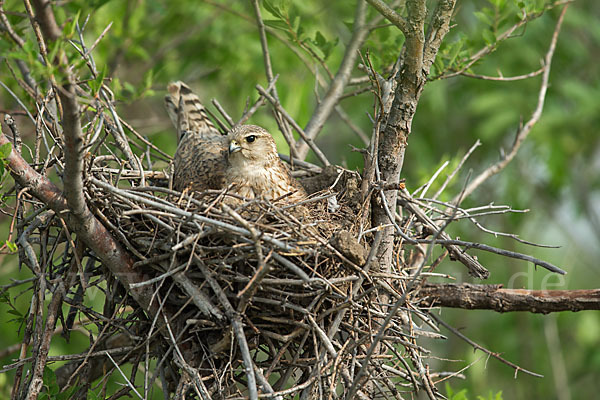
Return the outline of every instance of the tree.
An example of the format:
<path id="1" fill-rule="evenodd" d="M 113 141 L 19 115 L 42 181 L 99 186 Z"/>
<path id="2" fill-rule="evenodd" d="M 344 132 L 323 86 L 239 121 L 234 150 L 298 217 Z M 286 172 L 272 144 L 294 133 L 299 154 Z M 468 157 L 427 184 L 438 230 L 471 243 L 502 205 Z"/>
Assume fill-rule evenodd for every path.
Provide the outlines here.
<path id="1" fill-rule="evenodd" d="M 350 232 L 334 226 L 331 243 L 311 230 L 299 232 L 293 215 L 283 217 L 268 204 L 260 204 L 262 212 L 280 223 L 275 231 L 238 210 L 223 206 L 212 212 L 214 202 L 175 193 L 153 182 L 165 177 L 156 167 L 170 156 L 137 132 L 135 124 L 117 115 L 116 100 L 144 95 L 153 83 L 148 73 L 138 88 L 125 82 L 143 68 L 134 61 L 118 80 L 109 78 L 128 55 L 137 53 L 164 68 L 167 78 L 179 78 L 163 60 L 171 48 L 188 37 L 166 40 L 155 27 L 143 25 L 156 12 L 167 11 L 164 20 L 177 20 L 183 14 L 201 15 L 192 1 L 172 10 L 159 3 L 125 6 L 117 43 L 107 42 L 111 25 L 94 28 L 105 12 L 113 18 L 117 4 L 55 6 L 45 1 L 26 1 L 24 14 L 12 3 L 1 11 L 4 34 L 11 39 L 7 67 L 13 78 L 14 95 L 37 129 L 31 164 L 22 157 L 17 126 L 9 116 L 5 121 L 13 137 L 0 136 L 5 169 L 15 178 L 14 221 L 6 248 L 15 236 L 20 260 L 32 271 L 33 293 L 29 315 L 21 315 L 25 327 L 21 358 L 31 342 L 32 361 L 17 361 L 13 398 L 57 395 L 58 389 L 84 397 L 92 381 L 107 368 L 123 375 L 118 365 L 131 364 L 129 384 L 114 395 L 119 397 L 144 387 L 140 397 L 148 397 L 151 385 L 137 371 L 155 358 L 164 392 L 182 396 L 190 389 L 202 398 L 241 395 L 257 398 L 259 391 L 281 397 L 298 393 L 302 398 L 339 392 L 347 398 L 399 397 L 398 388 L 405 383 L 415 391 L 424 390 L 430 398 L 440 397 L 431 372 L 422 357 L 426 350 L 416 341 L 419 336 L 440 336 L 413 323 L 413 317 L 462 335 L 429 309 L 434 306 L 543 312 L 599 308 L 598 291 L 519 291 L 484 285 L 426 283 L 446 256 L 463 264 L 474 278 L 486 279 L 490 271 L 469 253 L 475 249 L 527 261 L 561 275 L 562 269 L 533 256 L 477 242 L 455 239 L 447 232 L 456 220 L 468 219 L 484 230 L 477 218 L 487 214 L 518 212 L 510 207 L 460 208 L 464 199 L 513 160 L 542 113 L 549 82 L 551 67 L 567 2 L 493 2 L 477 14 L 485 27 L 480 36 L 449 33 L 457 3 L 443 0 L 430 7 L 423 1 L 390 4 L 377 0 L 339 6 L 340 20 L 353 15 L 345 40 L 336 40 L 320 26 L 316 6 L 253 1 L 250 8 L 211 3 L 215 10 L 248 20 L 258 29 L 261 52 L 251 53 L 262 58 L 267 85 L 256 85 L 260 97 L 248 104 L 238 122 L 250 119 L 262 104 L 268 103 L 300 174 L 314 175 L 337 193 L 359 217 Z M 475 143 L 442 185 L 435 182 L 439 169 L 416 197 L 408 192 L 400 178 L 414 118 L 424 89 L 432 82 L 457 75 L 503 82 L 538 77 L 537 105 L 518 130 L 510 149 L 497 161 L 472 178 L 452 197 L 445 190 L 480 142 Z M 546 36 L 547 49 L 540 69 L 512 77 L 479 75 L 475 69 L 483 59 L 538 18 L 555 8 L 561 9 L 553 32 Z M 314 81 L 319 98 L 305 124 L 297 123 L 281 94 L 280 80 L 293 78 L 275 75 L 273 51 L 281 55 L 281 47 L 310 72 L 311 84 L 302 83 L 299 90 L 310 92 Z M 364 170 L 359 174 L 330 167 L 329 154 L 317 145 L 334 131 L 325 127 L 336 113 L 363 142 Z M 56 370 L 57 384 L 46 367 L 49 360 L 68 360 L 48 356 L 58 320 L 66 336 L 83 314 L 96 326 L 89 348 L 77 360 Z M 372 92 L 372 135 L 365 134 L 344 109 L 342 100 L 357 92 Z M 223 66 L 222 79 L 237 88 L 235 76 L 245 53 L 235 49 L 220 55 Z M 224 247 L 238 258 L 232 262 L 234 274 L 210 262 L 220 258 Z M 83 301 L 92 288 L 103 291 L 102 314 Z M 272 332 L 255 322 L 276 304 L 283 310 L 270 320 Z M 222 21 L 214 20 L 212 41 L 227 43 Z M 224 130 L 237 122 L 216 102 Z M 536 375 L 477 345 L 473 345 L 520 371 Z M 230 234 L 234 245 L 213 235 L 215 230 Z M 199 327 L 191 340 L 181 340 L 191 330 L 189 321 Z M 308 290 L 319 294 L 315 303 L 304 301 Z M 280 240 L 279 232 L 293 232 L 289 243 Z M 310 264 L 314 258 L 324 257 L 325 268 Z M 44 317 L 45 291 L 53 293 Z M 140 43 L 156 45 L 154 57 Z M 105 48 L 101 61 L 92 55 L 99 47 Z M 424 197 L 434 183 L 438 190 L 430 199 Z M 312 149 L 311 159 L 325 169 L 303 161 Z M 124 344 L 109 343 L 127 333 Z M 188 270 L 191 265 L 199 269 L 200 279 Z M 443 251 L 435 261 L 431 257 L 439 246 Z M 176 294 L 190 297 L 182 305 Z M 304 244 L 307 239 L 317 242 L 313 248 Z M 355 109 L 367 111 L 364 100 Z M 62 191 L 52 181 L 62 180 Z M 492 233 L 520 240 L 515 235 Z M 200 339 L 202 329 L 211 333 Z"/>

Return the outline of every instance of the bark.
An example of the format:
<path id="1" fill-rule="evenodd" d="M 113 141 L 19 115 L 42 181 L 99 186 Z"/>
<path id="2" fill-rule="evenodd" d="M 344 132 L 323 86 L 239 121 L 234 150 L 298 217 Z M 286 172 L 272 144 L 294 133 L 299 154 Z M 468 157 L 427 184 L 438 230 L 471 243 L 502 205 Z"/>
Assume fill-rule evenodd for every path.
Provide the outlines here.
<path id="1" fill-rule="evenodd" d="M 88 211 L 83 217 L 86 229 L 78 225 L 82 222 L 82 218 L 70 213 L 67 202 L 60 189 L 53 184 L 49 179 L 36 172 L 18 153 L 12 151 L 6 160 L 12 175 L 16 182 L 25 187 L 29 188 L 31 194 L 47 205 L 59 215 L 66 219 L 67 224 L 71 230 L 77 232 L 80 237 L 94 252 L 127 289 L 144 310 L 153 315 L 157 312 L 157 303 L 151 304 L 152 292 L 152 285 L 147 285 L 137 288 L 130 288 L 129 284 L 142 282 L 148 279 L 133 267 L 133 259 L 112 236 L 109 231 Z M 11 142 L 4 134 L 0 134 L 0 145 Z"/>
<path id="2" fill-rule="evenodd" d="M 566 311 L 600 310 L 600 289 L 580 290 L 542 290 L 508 289 L 502 288 L 501 284 L 494 285 L 472 284 L 465 283 L 461 284 L 427 284 L 420 291 L 419 296 L 422 296 L 421 305 L 430 307 L 435 306 L 468 309 L 485 309 L 500 312 L 522 311 L 546 314 L 551 312 Z"/>
<path id="3" fill-rule="evenodd" d="M 394 184 L 399 182 L 404 159 L 404 155 L 414 115 L 430 68 L 436 56 L 444 36 L 448 32 L 455 1 L 441 1 L 433 13 L 431 25 L 426 41 L 424 28 L 427 11 L 425 1 L 419 0 L 407 1 L 408 15 L 404 32 L 406 39 L 404 52 L 401 57 L 402 63 L 389 117 L 379 137 L 378 148 L 378 164 L 381 174 L 380 179 L 389 184 Z M 394 227 L 387 227 L 384 232 L 384 238 L 378 252 L 378 257 L 383 270 L 392 264 L 392 256 L 394 236 Z M 383 203 L 375 202 L 373 209 L 373 224 L 377 226 L 390 223 Z M 393 213 L 396 208 L 397 191 L 392 190 L 385 193 L 386 199 Z"/>

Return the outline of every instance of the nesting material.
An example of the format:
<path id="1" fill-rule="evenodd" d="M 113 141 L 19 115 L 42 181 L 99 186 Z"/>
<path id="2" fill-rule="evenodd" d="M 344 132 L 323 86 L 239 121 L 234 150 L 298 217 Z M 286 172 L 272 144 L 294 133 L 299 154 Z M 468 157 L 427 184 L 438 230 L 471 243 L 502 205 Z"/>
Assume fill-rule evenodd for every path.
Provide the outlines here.
<path id="1" fill-rule="evenodd" d="M 213 399 L 243 394 L 247 377 L 242 368 L 244 355 L 235 331 L 234 320 L 239 319 L 257 375 L 262 375 L 273 391 L 301 392 L 309 388 L 330 393 L 339 391 L 338 384 L 351 385 L 367 349 L 385 315 L 385 308 L 379 303 L 393 295 L 400 295 L 404 275 L 398 270 L 398 279 L 387 279 L 386 294 L 369 270 L 375 263 L 370 251 L 374 233 L 361 234 L 368 229 L 367 204 L 361 204 L 360 177 L 356 173 L 336 167 L 329 167 L 319 174 L 296 167 L 296 174 L 304 175 L 305 186 L 314 194 L 300 204 L 280 206 L 259 198 L 233 207 L 226 191 L 188 192 L 181 193 L 169 189 L 167 180 L 143 180 L 133 171 L 123 171 L 117 176 L 107 164 L 93 172 L 87 194 L 97 215 L 110 224 L 115 235 L 137 259 L 137 264 L 156 287 L 157 298 L 171 307 L 178 307 L 179 322 L 175 329 L 181 336 L 182 352 L 191 358 L 192 367 L 197 368 Z M 385 351 L 369 359 L 365 372 L 379 374 L 383 385 L 370 390 L 389 392 L 398 374 L 381 370 L 381 363 L 397 356 Z M 402 327 L 410 322 L 401 311 L 391 321 L 383 343 L 395 349 L 398 343 L 406 343 L 415 333 Z"/>

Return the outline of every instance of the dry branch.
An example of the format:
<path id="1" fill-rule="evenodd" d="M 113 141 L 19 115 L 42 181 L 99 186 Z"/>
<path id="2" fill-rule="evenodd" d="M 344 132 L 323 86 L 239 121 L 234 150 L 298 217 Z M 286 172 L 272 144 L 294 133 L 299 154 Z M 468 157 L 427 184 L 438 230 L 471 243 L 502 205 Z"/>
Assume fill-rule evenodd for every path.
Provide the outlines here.
<path id="1" fill-rule="evenodd" d="M 86 220 L 88 231 L 84 232 L 85 241 L 115 276 L 119 278 L 126 287 L 131 283 L 142 282 L 147 279 L 137 270 L 133 268 L 133 261 L 131 257 L 112 236 L 104 226 L 91 215 L 87 213 Z M 66 216 L 66 220 L 73 231 L 79 231 L 76 227 L 80 220 L 74 218 L 69 211 L 66 200 L 59 188 L 54 185 L 49 179 L 36 172 L 20 155 L 13 151 L 6 159 L 13 177 L 20 185 L 30 189 L 30 193 L 52 209 L 57 214 Z M 132 294 L 142 308 L 149 312 L 156 306 L 151 304 L 152 291 L 143 287 L 130 290 Z M 0 145 L 11 143 L 4 134 L 0 134 Z"/>
<path id="2" fill-rule="evenodd" d="M 530 118 L 518 131 L 510 151 L 503 156 L 501 160 L 489 167 L 472 180 L 465 190 L 463 199 L 470 195 L 473 191 L 489 178 L 503 170 L 512 160 L 518 152 L 523 142 L 527 137 L 531 130 L 541 117 L 549 82 L 550 70 L 551 64 L 563 19 L 569 4 L 566 4 L 563 8 L 556 24 L 549 48 L 544 58 L 542 80 L 538 95 L 538 99 L 536 107 Z M 455 205 L 458 199 L 454 198 Z"/>
<path id="3" fill-rule="evenodd" d="M 428 283 L 420 291 L 421 299 L 420 304 L 432 307 L 436 306 L 467 309 L 486 309 L 501 312 L 522 311 L 546 314 L 552 312 L 567 311 L 600 310 L 600 289 L 580 290 L 534 290 L 502 288 L 501 284 L 492 285 L 472 284 L 465 283 L 461 284 L 438 284 Z"/>
<path id="4" fill-rule="evenodd" d="M 360 48 L 367 37 L 369 30 L 365 23 L 366 13 L 366 5 L 364 0 L 357 0 L 355 16 L 352 36 L 347 46 L 341 63 L 334 78 L 330 84 L 327 92 L 319 104 L 305 128 L 306 136 L 312 140 L 315 139 L 322 129 L 325 123 L 337 104 L 348 82 Z M 296 153 L 299 159 L 305 159 L 309 149 L 308 143 L 300 141 L 296 147 Z"/>

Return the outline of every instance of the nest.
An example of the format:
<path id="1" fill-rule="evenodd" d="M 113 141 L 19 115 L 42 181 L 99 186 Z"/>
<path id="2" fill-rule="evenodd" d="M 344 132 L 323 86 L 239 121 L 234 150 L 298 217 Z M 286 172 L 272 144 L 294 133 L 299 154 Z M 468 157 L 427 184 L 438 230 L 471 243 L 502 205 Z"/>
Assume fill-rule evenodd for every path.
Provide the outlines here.
<path id="1" fill-rule="evenodd" d="M 171 321 L 177 345 L 190 367 L 197 371 L 210 398 L 243 396 L 249 384 L 245 358 L 251 358 L 259 388 L 264 392 L 294 395 L 304 392 L 337 393 L 341 384 L 349 391 L 360 369 L 364 378 L 374 373 L 378 376 L 370 396 L 385 397 L 397 390 L 398 371 L 390 372 L 382 369 L 383 361 L 396 356 L 377 354 L 361 369 L 375 324 L 381 323 L 386 314 L 379 302 L 390 297 L 390 293 L 381 293 L 369 271 L 375 258 L 370 249 L 374 235 L 368 229 L 366 208 L 360 201 L 360 177 L 356 173 L 332 166 L 317 174 L 314 167 L 296 166 L 295 175 L 303 176 L 305 186 L 315 193 L 307 200 L 295 205 L 280 206 L 263 199 L 256 199 L 237 206 L 228 205 L 226 192 L 181 193 L 168 189 L 168 181 L 151 178 L 157 175 L 126 170 L 117 170 L 111 161 L 96 162 L 86 190 L 95 213 L 110 227 L 113 233 L 136 258 L 135 267 L 142 269 L 155 289 L 156 301 L 177 310 L 177 322 Z M 411 340 L 415 331 L 406 328 L 408 321 L 405 313 L 397 313 L 388 323 L 384 346 L 389 346 L 399 358 L 397 343 L 404 343 L 413 355 L 418 347 Z M 389 289 L 399 296 L 405 274 L 399 271 L 396 279 L 388 279 Z M 166 349 L 174 343 L 162 342 Z"/>

